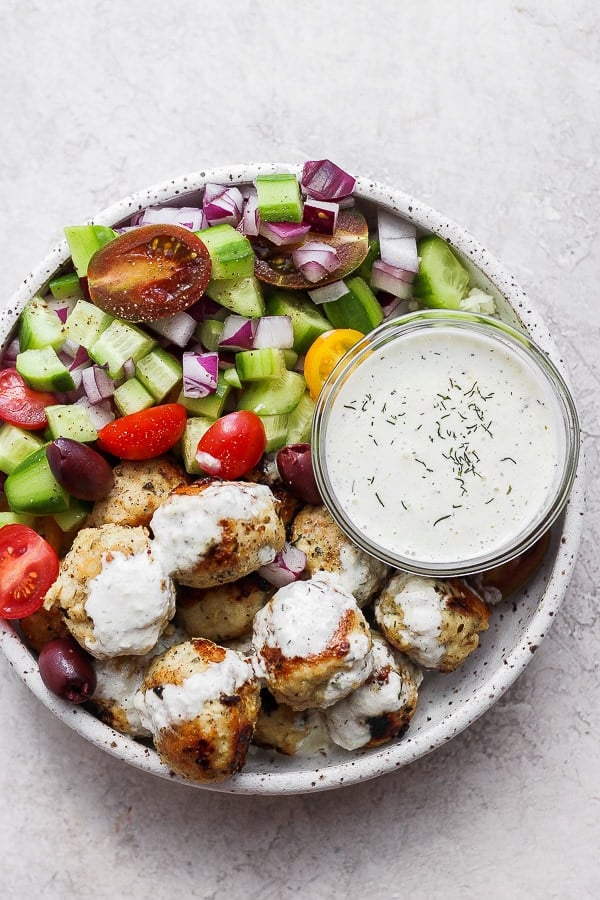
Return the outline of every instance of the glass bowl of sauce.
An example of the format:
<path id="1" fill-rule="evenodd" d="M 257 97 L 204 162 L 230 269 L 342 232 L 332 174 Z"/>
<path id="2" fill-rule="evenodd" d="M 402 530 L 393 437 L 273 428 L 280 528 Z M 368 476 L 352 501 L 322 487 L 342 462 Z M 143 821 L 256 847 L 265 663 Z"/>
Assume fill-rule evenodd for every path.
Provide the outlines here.
<path id="1" fill-rule="evenodd" d="M 314 474 L 324 502 L 341 529 L 366 552 L 399 569 L 422 575 L 459 576 L 483 571 L 506 562 L 534 545 L 564 509 L 577 468 L 579 445 L 579 425 L 575 404 L 565 381 L 551 360 L 527 335 L 492 317 L 430 309 L 384 323 L 355 345 L 336 366 L 318 398 L 312 436 Z"/>

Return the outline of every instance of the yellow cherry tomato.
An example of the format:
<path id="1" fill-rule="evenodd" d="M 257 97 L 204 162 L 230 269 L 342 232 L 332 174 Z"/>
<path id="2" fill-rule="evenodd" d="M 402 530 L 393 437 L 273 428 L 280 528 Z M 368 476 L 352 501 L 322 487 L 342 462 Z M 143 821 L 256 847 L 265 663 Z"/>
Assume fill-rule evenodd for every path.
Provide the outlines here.
<path id="1" fill-rule="evenodd" d="M 321 335 L 313 342 L 305 356 L 304 375 L 311 396 L 314 401 L 320 392 L 325 381 L 335 366 L 345 353 L 364 336 L 361 332 L 351 329 L 334 329 Z"/>

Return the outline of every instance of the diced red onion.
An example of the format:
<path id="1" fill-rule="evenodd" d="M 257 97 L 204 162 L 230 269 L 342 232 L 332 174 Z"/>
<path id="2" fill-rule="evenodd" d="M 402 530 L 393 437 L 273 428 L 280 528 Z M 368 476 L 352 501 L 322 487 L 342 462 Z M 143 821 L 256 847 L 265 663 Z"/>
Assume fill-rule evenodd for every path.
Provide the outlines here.
<path id="1" fill-rule="evenodd" d="M 225 320 L 222 334 L 219 343 L 219 347 L 235 350 L 249 350 L 254 348 L 254 343 L 257 327 L 257 320 L 235 315 L 229 315 Z"/>
<path id="2" fill-rule="evenodd" d="M 135 363 L 132 358 L 128 358 L 123 365 L 123 374 L 125 379 L 129 379 L 135 377 Z"/>
<path id="3" fill-rule="evenodd" d="M 355 199 L 352 195 L 344 198 L 340 198 L 337 202 L 340 210 L 345 209 L 352 208 L 356 205 L 355 203 Z"/>
<path id="4" fill-rule="evenodd" d="M 20 351 L 20 342 L 19 337 L 17 334 L 10 342 L 5 349 L 2 355 L 2 364 L 4 368 L 14 367 L 17 356 Z"/>
<path id="5" fill-rule="evenodd" d="M 242 215 L 243 205 L 243 198 L 238 188 L 232 187 L 207 185 L 205 193 L 203 208 L 204 214 L 209 225 L 224 224 L 230 224 L 235 228 L 239 223 Z M 213 194 L 213 188 L 220 187 L 220 193 Z"/>
<path id="6" fill-rule="evenodd" d="M 219 361 L 218 366 L 220 370 L 224 371 L 228 369 L 235 368 L 235 362 L 233 359 L 225 358 L 220 354 L 219 357 Z"/>
<path id="7" fill-rule="evenodd" d="M 174 208 L 165 206 L 166 207 L 157 206 L 159 207 L 149 207 L 143 211 L 137 224 L 143 225 L 154 224 L 178 224 L 193 231 L 197 231 L 207 227 L 206 218 L 202 209 L 191 207 Z"/>
<path id="8" fill-rule="evenodd" d="M 82 371 L 82 383 L 87 397 L 91 404 L 96 404 L 113 396 L 115 389 L 115 383 L 101 366 L 94 365 Z"/>
<path id="9" fill-rule="evenodd" d="M 92 404 L 87 397 L 82 397 L 76 401 L 76 405 L 80 405 L 85 407 L 94 427 L 99 430 L 107 424 L 113 421 L 116 416 L 112 404 L 109 400 L 102 401 L 96 404 Z"/>
<path id="10" fill-rule="evenodd" d="M 53 310 L 60 320 L 61 324 L 64 324 L 68 316 L 72 311 L 78 299 L 74 297 L 73 298 L 69 298 L 58 300 L 54 298 L 50 298 L 46 301 L 49 309 Z"/>
<path id="11" fill-rule="evenodd" d="M 259 233 L 277 246 L 298 243 L 310 230 L 310 225 L 301 223 L 294 223 L 280 222 L 274 223 L 261 221 L 259 227 Z"/>
<path id="12" fill-rule="evenodd" d="M 293 251 L 292 258 L 295 266 L 308 281 L 315 283 L 341 266 L 336 249 L 325 243 L 310 241 Z"/>
<path id="13" fill-rule="evenodd" d="M 297 581 L 305 570 L 307 558 L 305 553 L 292 545 L 286 542 L 273 561 L 257 569 L 259 575 L 275 587 L 280 588 Z"/>
<path id="14" fill-rule="evenodd" d="M 318 305 L 328 302 L 333 302 L 339 299 L 349 293 L 348 289 L 344 281 L 340 280 L 324 286 L 308 291 L 310 297 L 313 302 Z"/>
<path id="15" fill-rule="evenodd" d="M 301 185 L 308 195 L 318 200 L 330 201 L 339 199 L 352 194 L 356 183 L 353 177 L 329 160 L 317 160 L 315 161 L 307 161 L 304 165 L 300 181 Z"/>
<path id="16" fill-rule="evenodd" d="M 266 316 L 259 318 L 253 344 L 254 349 L 270 348 L 281 349 L 288 349 L 293 347 L 294 337 L 291 317 L 284 315 L 278 315 L 274 316 Z"/>
<path id="17" fill-rule="evenodd" d="M 378 231 L 381 260 L 388 265 L 414 273 L 418 272 L 418 256 L 416 238 L 416 228 L 414 224 L 384 209 L 378 209 Z"/>
<path id="18" fill-rule="evenodd" d="M 191 399 L 199 399 L 215 392 L 217 388 L 218 370 L 218 356 L 216 352 L 197 353 L 185 352 L 182 359 L 183 369 L 183 395 Z"/>
<path id="19" fill-rule="evenodd" d="M 147 323 L 151 329 L 166 338 L 172 343 L 180 347 L 185 347 L 191 338 L 195 330 L 197 324 L 196 319 L 183 310 L 171 316 L 166 317 Z"/>
<path id="20" fill-rule="evenodd" d="M 260 218 L 258 210 L 258 196 L 255 188 L 251 188 L 251 191 L 245 201 L 241 220 L 237 229 L 247 236 L 255 236 L 259 235 Z"/>
<path id="21" fill-rule="evenodd" d="M 377 260 L 373 265 L 371 276 L 371 285 L 373 289 L 384 291 L 402 299 L 410 299 L 412 296 L 412 284 L 406 280 L 407 275 L 412 274 L 405 271 L 388 265 L 381 260 Z"/>
<path id="22" fill-rule="evenodd" d="M 222 464 L 220 460 L 208 453 L 203 451 L 197 450 L 195 456 L 195 458 L 202 470 L 207 474 L 215 476 L 219 476 L 221 474 Z"/>
<path id="23" fill-rule="evenodd" d="M 303 223 L 310 225 L 310 231 L 327 234 L 333 234 L 336 228 L 339 209 L 340 208 L 338 203 L 317 200 L 309 197 L 304 203 L 303 214 Z"/>

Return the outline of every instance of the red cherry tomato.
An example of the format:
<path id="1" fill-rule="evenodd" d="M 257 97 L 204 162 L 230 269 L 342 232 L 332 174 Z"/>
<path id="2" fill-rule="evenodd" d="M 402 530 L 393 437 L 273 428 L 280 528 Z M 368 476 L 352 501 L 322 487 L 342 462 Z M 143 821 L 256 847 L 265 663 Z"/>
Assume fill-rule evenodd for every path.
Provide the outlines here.
<path id="1" fill-rule="evenodd" d="M 8 369 L 0 371 L 0 420 L 27 430 L 40 430 L 47 426 L 45 407 L 56 403 L 56 397 L 52 393 L 35 391 L 29 388 L 20 374 L 14 369 Z"/>
<path id="2" fill-rule="evenodd" d="M 210 255 L 204 243 L 190 229 L 177 225 L 147 225 L 121 235 L 100 248 L 90 260 L 87 275 L 87 285 L 91 299 L 97 306 L 113 315 L 133 321 L 152 321 L 185 310 L 202 296 L 210 279 L 211 267 Z"/>
<path id="3" fill-rule="evenodd" d="M 199 441 L 196 457 L 202 469 L 208 474 L 229 480 L 239 478 L 251 470 L 259 461 L 266 448 L 266 436 L 264 426 L 259 416 L 250 411 L 238 411 L 226 415 L 216 421 L 205 433 Z"/>
<path id="4" fill-rule="evenodd" d="M 161 455 L 169 450 L 181 437 L 185 428 L 187 413 L 182 405 L 175 403 L 158 406 L 119 418 L 104 426 L 98 433 L 98 446 L 104 451 L 123 459 L 134 460 L 149 459 Z"/>
<path id="5" fill-rule="evenodd" d="M 0 615 L 7 619 L 23 618 L 38 610 L 42 605 L 46 593 L 59 574 L 59 560 L 55 551 L 42 537 L 29 527 L 13 524 L 0 527 Z"/>

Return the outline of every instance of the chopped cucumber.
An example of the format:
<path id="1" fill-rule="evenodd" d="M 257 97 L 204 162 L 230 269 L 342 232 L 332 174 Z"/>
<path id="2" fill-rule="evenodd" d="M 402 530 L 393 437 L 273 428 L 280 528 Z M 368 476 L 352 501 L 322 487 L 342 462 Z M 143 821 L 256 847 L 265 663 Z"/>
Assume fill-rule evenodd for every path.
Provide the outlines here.
<path id="1" fill-rule="evenodd" d="M 265 429 L 266 439 L 265 452 L 273 452 L 282 448 L 287 442 L 288 425 L 289 415 L 283 414 L 281 415 L 261 416 L 261 420 Z"/>
<path id="2" fill-rule="evenodd" d="M 132 359 L 136 363 L 156 346 L 156 341 L 138 327 L 115 318 L 106 330 L 102 332 L 98 338 L 88 350 L 89 354 L 98 365 L 108 365 L 108 373 L 111 378 L 116 379 L 123 377 L 123 365 L 128 359 Z"/>
<path id="3" fill-rule="evenodd" d="M 44 391 L 71 391 L 75 386 L 73 379 L 69 371 L 60 360 L 52 347 L 48 346 L 40 349 L 30 349 L 18 354 L 16 361 L 16 368 L 19 373 L 33 389 Z"/>
<path id="4" fill-rule="evenodd" d="M 41 447 L 44 443 L 32 433 L 4 422 L 0 427 L 0 471 L 10 474 L 18 464 L 30 454 Z"/>
<path id="5" fill-rule="evenodd" d="M 147 390 L 137 378 L 133 377 L 128 379 L 116 389 L 113 395 L 113 400 L 119 412 L 124 416 L 147 409 L 155 405 L 155 399 L 151 393 Z"/>
<path id="6" fill-rule="evenodd" d="M 241 382 L 252 382 L 280 378 L 286 369 L 285 358 L 282 350 L 271 348 L 264 348 L 255 350 L 243 351 L 236 353 L 235 360 L 236 368 Z"/>
<path id="7" fill-rule="evenodd" d="M 313 302 L 304 295 L 285 291 L 276 291 L 266 301 L 268 315 L 285 315 L 291 318 L 294 337 L 293 349 L 299 354 L 304 354 L 319 335 L 331 330 L 331 324 L 321 313 Z"/>
<path id="8" fill-rule="evenodd" d="M 68 273 L 52 279 L 49 284 L 49 288 L 53 296 L 57 300 L 63 300 L 71 298 L 77 298 L 84 297 L 78 275 L 75 273 Z"/>
<path id="9" fill-rule="evenodd" d="M 258 198 L 258 209 L 261 220 L 268 222 L 288 222 L 301 223 L 303 216 L 303 209 L 298 180 L 294 174 L 273 174 L 257 176 L 256 183 Z"/>
<path id="10" fill-rule="evenodd" d="M 104 312 L 93 304 L 84 300 L 79 300 L 65 322 L 64 329 L 67 338 L 84 347 L 88 350 L 113 321 L 114 317 Z"/>
<path id="11" fill-rule="evenodd" d="M 161 402 L 179 383 L 182 379 L 182 364 L 162 348 L 156 348 L 137 362 L 135 370 L 136 377 L 141 384 L 152 396 L 156 402 Z"/>
<path id="12" fill-rule="evenodd" d="M 242 385 L 239 375 L 235 367 L 232 367 L 223 371 L 223 379 L 226 384 L 235 389 L 240 389 Z"/>
<path id="13" fill-rule="evenodd" d="M 374 262 L 380 258 L 380 244 L 378 239 L 373 239 L 369 241 L 369 247 L 367 255 L 359 267 L 356 271 L 356 275 L 368 283 L 370 283 L 372 270 Z"/>
<path id="14" fill-rule="evenodd" d="M 53 439 L 60 437 L 69 438 L 83 443 L 96 441 L 98 435 L 88 411 L 83 405 L 76 404 L 66 405 L 58 404 L 46 408 L 46 413 L 50 433 Z"/>
<path id="15" fill-rule="evenodd" d="M 208 249 L 212 263 L 211 274 L 213 280 L 247 278 L 254 274 L 254 254 L 252 246 L 247 238 L 229 224 L 222 224 L 195 232 Z"/>
<path id="16" fill-rule="evenodd" d="M 457 309 L 467 292 L 469 281 L 469 275 L 445 241 L 437 236 L 429 236 L 419 241 L 417 246 L 420 259 L 419 272 L 413 282 L 413 296 L 427 307 Z"/>
<path id="17" fill-rule="evenodd" d="M 223 332 L 223 322 L 215 319 L 205 319 L 198 327 L 195 332 L 195 335 L 205 348 L 209 351 L 217 351 L 220 339 Z"/>
<path id="18" fill-rule="evenodd" d="M 184 466 L 186 471 L 190 474 L 197 475 L 203 472 L 195 457 L 199 441 L 214 422 L 214 419 L 204 416 L 196 416 L 188 419 L 185 428 L 181 441 L 181 447 Z"/>
<path id="19" fill-rule="evenodd" d="M 282 351 L 284 357 L 286 368 L 293 369 L 296 365 L 298 361 L 299 355 L 297 352 L 291 349 L 285 349 Z"/>
<path id="20" fill-rule="evenodd" d="M 304 377 L 298 373 L 286 370 L 282 378 L 253 383 L 242 390 L 238 404 L 238 408 L 252 411 L 262 416 L 276 416 L 291 413 L 298 404 L 306 389 L 306 383 Z"/>
<path id="21" fill-rule="evenodd" d="M 14 524 L 22 525 L 33 528 L 35 523 L 35 518 L 33 515 L 21 514 L 1 511 L 0 514 L 0 528 L 5 525 Z"/>
<path id="22" fill-rule="evenodd" d="M 286 439 L 286 444 L 305 443 L 311 441 L 311 433 L 315 404 L 308 392 L 304 392 L 298 404 L 288 417 L 288 427 Z"/>
<path id="23" fill-rule="evenodd" d="M 265 308 L 259 280 L 252 275 L 244 278 L 225 279 L 220 281 L 211 280 L 206 289 L 205 294 L 211 299 L 237 314 L 249 317 L 256 317 L 264 315 Z"/>
<path id="24" fill-rule="evenodd" d="M 215 419 L 222 415 L 227 400 L 230 395 L 232 389 L 230 385 L 225 381 L 223 372 L 219 372 L 216 392 L 210 394 L 205 397 L 197 399 L 185 397 L 182 390 L 179 396 L 177 402 L 184 406 L 187 411 L 193 416 L 200 416 Z"/>
<path id="25" fill-rule="evenodd" d="M 49 346 L 56 350 L 65 340 L 63 325 L 54 310 L 50 309 L 45 301 L 39 297 L 34 297 L 25 307 L 21 315 L 19 330 L 19 341 L 21 352 L 30 349 L 39 349 Z"/>
<path id="26" fill-rule="evenodd" d="M 44 445 L 24 459 L 7 478 L 4 486 L 4 490 L 11 512 L 35 515 L 52 515 L 66 511 L 69 506 L 69 495 L 58 483 L 51 472 L 46 455 L 46 446 Z"/>
<path id="27" fill-rule="evenodd" d="M 101 247 L 113 240 L 116 236 L 116 232 L 111 228 L 99 225 L 82 225 L 78 226 L 67 226 L 64 231 L 69 247 L 74 267 L 79 277 L 86 277 L 90 259 Z"/>
<path id="28" fill-rule="evenodd" d="M 89 514 L 93 506 L 93 503 L 75 498 L 71 496 L 68 510 L 56 514 L 52 516 L 63 532 L 68 532 L 72 531 L 80 525 Z"/>
<path id="29" fill-rule="evenodd" d="M 384 314 L 382 308 L 370 287 L 361 277 L 352 277 L 345 282 L 349 292 L 337 300 L 324 303 L 323 308 L 326 316 L 335 328 L 344 328 L 353 329 L 366 334 L 382 322 Z"/>

